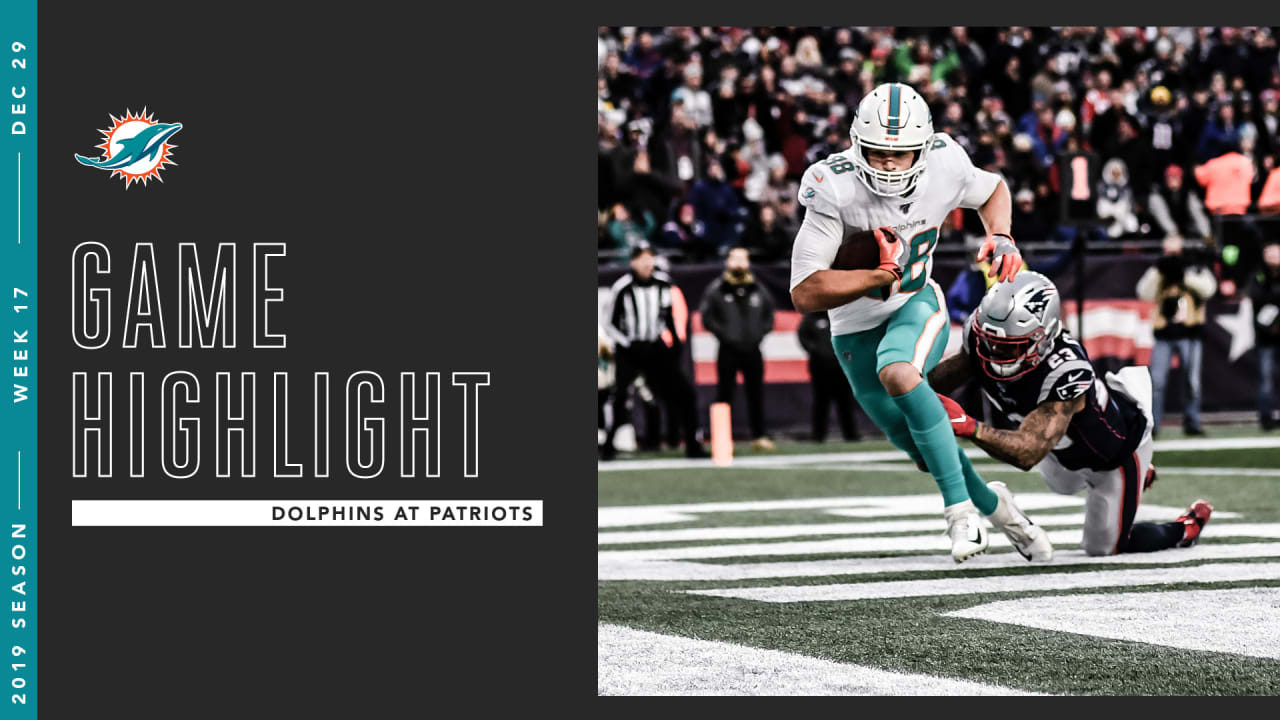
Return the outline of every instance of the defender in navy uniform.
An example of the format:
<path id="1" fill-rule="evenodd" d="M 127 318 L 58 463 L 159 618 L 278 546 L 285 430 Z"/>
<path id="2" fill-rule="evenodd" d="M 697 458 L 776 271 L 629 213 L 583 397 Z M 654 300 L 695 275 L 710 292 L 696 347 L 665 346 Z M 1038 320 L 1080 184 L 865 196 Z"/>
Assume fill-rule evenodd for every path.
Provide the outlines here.
<path id="1" fill-rule="evenodd" d="M 991 456 L 1026 471 L 1038 465 L 1047 485 L 1055 492 L 1069 495 L 1087 489 L 1083 550 L 1092 556 L 1154 551 L 1196 544 L 1213 508 L 1201 498 L 1176 520 L 1168 523 L 1133 523 L 1142 493 L 1154 480 L 1150 377 L 1145 367 L 1128 367 L 1099 379 L 1083 346 L 1061 327 L 1058 290 L 1049 279 L 1035 272 L 1023 271 L 1013 281 L 992 286 L 964 326 L 963 351 L 943 360 L 929 375 L 929 382 L 947 408 L 956 436 L 968 437 Z M 946 395 L 971 378 L 979 379 L 984 394 L 993 407 L 993 425 L 978 422 Z"/>

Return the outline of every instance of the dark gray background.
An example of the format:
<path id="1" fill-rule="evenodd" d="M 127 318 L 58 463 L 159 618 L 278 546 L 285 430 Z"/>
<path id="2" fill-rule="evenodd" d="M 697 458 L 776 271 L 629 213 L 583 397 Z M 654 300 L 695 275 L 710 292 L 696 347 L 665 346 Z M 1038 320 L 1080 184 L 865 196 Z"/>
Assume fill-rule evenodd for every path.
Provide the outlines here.
<path id="1" fill-rule="evenodd" d="M 572 350 L 589 326 L 592 254 L 569 237 L 594 182 L 588 162 L 572 163 L 567 142 L 586 70 L 570 42 L 588 43 L 586 31 L 531 32 L 527 19 L 504 12 L 501 24 L 425 24 L 403 4 L 365 2 L 329 13 L 314 5 L 286 11 L 264 3 L 187 6 L 155 3 L 42 7 L 39 21 L 40 391 L 39 566 L 40 708 L 47 718 L 87 709 L 105 717 L 379 717 L 392 710 L 431 712 L 445 693 L 476 710 L 538 697 L 590 694 L 594 608 L 594 466 L 589 449 L 592 390 Z M 152 451 L 144 480 L 128 479 L 118 438 L 115 480 L 72 480 L 69 465 L 71 372 L 116 370 L 117 431 L 124 430 L 127 371 L 147 371 L 150 402 L 165 371 L 194 371 L 211 402 L 215 371 L 259 370 L 260 474 L 256 479 L 216 479 L 208 439 L 199 476 L 185 481 L 165 478 Z M 270 478 L 270 371 L 292 370 L 296 431 L 308 430 L 310 372 L 329 369 L 336 393 L 355 369 L 377 370 L 392 384 L 402 370 L 443 373 L 443 477 L 437 480 L 351 479 L 337 454 L 329 480 Z M 544 499 L 544 528 L 380 528 L 115 529 L 70 527 L 71 498 L 447 498 Z M 183 350 L 176 343 L 177 243 L 195 242 L 210 263 L 218 242 L 236 241 L 241 255 L 239 349 Z M 146 107 L 159 121 L 184 123 L 165 182 L 132 187 L 73 161 L 74 153 L 94 156 L 109 115 Z M 70 339 L 71 250 L 86 239 L 111 248 L 115 305 L 112 342 L 102 351 L 79 350 Z M 134 242 L 155 242 L 170 348 L 121 350 L 120 334 Z M 253 241 L 286 241 L 289 256 L 273 265 L 273 281 L 287 292 L 271 323 L 289 334 L 286 350 L 251 350 L 249 259 Z M 461 392 L 447 383 L 453 371 L 491 371 L 491 385 L 481 390 L 481 477 L 462 479 Z M 341 433 L 341 403 L 335 398 L 334 433 Z"/>

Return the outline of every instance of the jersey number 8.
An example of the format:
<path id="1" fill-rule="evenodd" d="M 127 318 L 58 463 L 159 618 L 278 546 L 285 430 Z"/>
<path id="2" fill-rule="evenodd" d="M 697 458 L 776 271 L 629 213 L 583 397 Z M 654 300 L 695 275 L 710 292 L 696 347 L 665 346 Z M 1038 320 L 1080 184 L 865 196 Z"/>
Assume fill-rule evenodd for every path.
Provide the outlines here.
<path id="1" fill-rule="evenodd" d="M 899 292 L 914 292 L 923 288 L 927 279 L 926 267 L 932 251 L 936 243 L 938 235 L 938 228 L 931 228 L 915 235 L 908 242 L 911 253 L 904 264 L 904 276 L 899 286 Z"/>
<path id="2" fill-rule="evenodd" d="M 841 155 L 832 155 L 823 162 L 832 172 L 838 175 L 848 171 L 852 171 L 854 167 L 853 163 Z"/>
<path id="3" fill-rule="evenodd" d="M 927 280 L 927 274 L 926 269 L 929 258 L 938 238 L 938 228 L 931 228 L 917 234 L 907 241 L 910 253 L 903 264 L 904 272 L 902 280 L 899 282 L 897 292 L 904 293 L 910 293 L 922 290 Z M 892 285 L 881 286 L 879 299 L 886 300 L 890 297 L 892 290 Z"/>

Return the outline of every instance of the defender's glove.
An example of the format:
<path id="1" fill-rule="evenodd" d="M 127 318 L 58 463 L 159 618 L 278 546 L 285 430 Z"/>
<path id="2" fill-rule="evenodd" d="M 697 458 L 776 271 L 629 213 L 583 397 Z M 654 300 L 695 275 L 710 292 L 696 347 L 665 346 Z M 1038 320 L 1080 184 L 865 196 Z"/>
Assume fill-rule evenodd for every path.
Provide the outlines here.
<path id="1" fill-rule="evenodd" d="M 881 227 L 873 231 L 879 249 L 880 263 L 877 269 L 887 271 L 894 275 L 895 279 L 901 280 L 903 272 L 901 261 L 905 251 L 905 244 L 893 229 L 888 227 Z"/>
<path id="2" fill-rule="evenodd" d="M 952 428 L 956 436 L 963 437 L 973 437 L 976 432 L 976 419 L 968 415 L 958 403 L 945 395 L 937 394 L 950 419 Z"/>
<path id="3" fill-rule="evenodd" d="M 1001 281 L 1009 281 L 1013 279 L 1021 268 L 1023 263 L 1022 257 L 1017 249 L 1011 236 L 1003 233 L 997 233 L 988 236 L 981 247 L 975 259 L 980 262 L 991 256 L 991 268 L 988 273 L 988 277 L 994 277 Z"/>

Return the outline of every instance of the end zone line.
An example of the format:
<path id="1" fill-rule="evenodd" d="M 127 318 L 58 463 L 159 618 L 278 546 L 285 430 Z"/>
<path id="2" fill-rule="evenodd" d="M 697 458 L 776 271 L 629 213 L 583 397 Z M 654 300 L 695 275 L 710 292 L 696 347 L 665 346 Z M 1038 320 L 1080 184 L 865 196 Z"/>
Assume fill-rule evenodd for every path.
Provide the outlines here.
<path id="1" fill-rule="evenodd" d="M 685 591 L 691 594 L 779 603 L 857 600 L 1007 592 L 1046 591 L 1071 591 L 1083 588 L 1120 587 L 1190 583 L 1213 583 L 1280 579 L 1280 563 L 1218 563 L 1192 566 L 1020 575 L 1006 575 L 825 585 L 760 587 Z"/>

